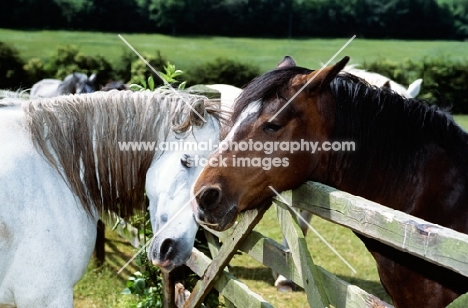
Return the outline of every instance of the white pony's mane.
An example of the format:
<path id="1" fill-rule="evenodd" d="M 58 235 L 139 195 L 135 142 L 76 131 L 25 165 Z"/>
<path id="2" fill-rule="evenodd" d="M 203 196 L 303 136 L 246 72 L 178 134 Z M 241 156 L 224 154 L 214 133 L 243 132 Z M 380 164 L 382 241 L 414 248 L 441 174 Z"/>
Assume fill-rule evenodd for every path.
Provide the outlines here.
<path id="1" fill-rule="evenodd" d="M 124 217 L 130 215 L 134 207 L 143 206 L 144 187 L 146 173 L 155 155 L 155 151 L 123 151 L 119 149 L 118 142 L 158 142 L 164 140 L 172 129 L 180 133 L 189 130 L 196 120 L 190 107 L 200 100 L 204 100 L 206 111 L 219 119 L 221 114 L 217 104 L 201 96 L 189 95 L 162 89 L 153 92 L 147 91 L 140 92 L 122 91 L 96 92 L 89 94 L 63 96 L 33 100 L 23 104 L 28 126 L 33 143 L 44 156 L 64 177 L 89 213 L 96 211 L 113 211 Z"/>

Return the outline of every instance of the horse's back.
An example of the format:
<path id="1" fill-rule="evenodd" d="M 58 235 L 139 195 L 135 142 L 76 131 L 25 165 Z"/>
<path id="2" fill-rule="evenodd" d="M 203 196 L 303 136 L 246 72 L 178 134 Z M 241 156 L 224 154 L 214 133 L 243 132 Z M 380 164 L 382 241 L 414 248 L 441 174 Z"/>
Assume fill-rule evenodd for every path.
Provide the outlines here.
<path id="1" fill-rule="evenodd" d="M 31 99 L 43 97 L 52 97 L 58 95 L 57 91 L 62 81 L 55 79 L 44 79 L 34 84 L 31 89 L 30 96 Z"/>
<path id="2" fill-rule="evenodd" d="M 219 91 L 221 94 L 221 102 L 223 106 L 223 109 L 227 110 L 231 110 L 232 107 L 236 99 L 240 94 L 242 91 L 242 89 L 236 87 L 231 85 L 223 84 L 214 84 L 210 85 L 207 85 L 207 87 Z"/>

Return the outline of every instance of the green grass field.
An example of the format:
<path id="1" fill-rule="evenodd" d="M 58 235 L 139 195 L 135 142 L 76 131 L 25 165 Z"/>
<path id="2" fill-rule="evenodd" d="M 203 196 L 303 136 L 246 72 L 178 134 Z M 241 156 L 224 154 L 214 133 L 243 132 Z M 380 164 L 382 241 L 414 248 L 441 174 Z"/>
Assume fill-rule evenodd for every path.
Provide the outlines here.
<path id="1" fill-rule="evenodd" d="M 174 37 L 156 34 L 121 34 L 140 53 L 154 53 L 158 50 L 179 68 L 185 70 L 201 62 L 205 62 L 217 57 L 223 57 L 239 60 L 259 66 L 262 72 L 274 67 L 284 55 L 290 55 L 294 57 L 300 66 L 315 68 L 328 61 L 350 38 L 332 39 L 272 39 L 250 38 L 206 37 Z M 84 53 L 92 55 L 101 55 L 107 57 L 111 62 L 118 60 L 122 53 L 129 50 L 118 34 L 87 32 L 47 31 L 23 31 L 0 29 L 0 40 L 11 44 L 17 48 L 24 59 L 35 57 L 44 59 L 54 54 L 58 46 L 72 44 L 79 46 Z M 454 59 L 467 60 L 468 56 L 467 52 L 468 42 L 448 41 L 414 41 L 392 40 L 368 40 L 357 37 L 338 57 L 349 55 L 352 63 L 357 64 L 381 58 L 397 61 L 403 61 L 407 59 L 417 60 L 426 57 L 448 56 Z"/>

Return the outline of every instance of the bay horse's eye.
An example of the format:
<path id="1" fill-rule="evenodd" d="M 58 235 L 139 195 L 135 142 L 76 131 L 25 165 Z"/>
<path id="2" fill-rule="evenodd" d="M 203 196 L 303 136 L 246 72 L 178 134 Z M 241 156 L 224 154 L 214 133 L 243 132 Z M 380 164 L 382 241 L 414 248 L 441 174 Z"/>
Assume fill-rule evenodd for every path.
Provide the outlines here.
<path id="1" fill-rule="evenodd" d="M 277 124 L 275 124 L 271 122 L 266 122 L 263 128 L 264 131 L 267 132 L 276 132 L 281 129 L 282 126 Z"/>
<path id="2" fill-rule="evenodd" d="M 184 167 L 189 168 L 193 167 L 193 159 L 189 156 L 191 155 L 185 154 L 183 154 L 181 158 L 181 163 Z"/>

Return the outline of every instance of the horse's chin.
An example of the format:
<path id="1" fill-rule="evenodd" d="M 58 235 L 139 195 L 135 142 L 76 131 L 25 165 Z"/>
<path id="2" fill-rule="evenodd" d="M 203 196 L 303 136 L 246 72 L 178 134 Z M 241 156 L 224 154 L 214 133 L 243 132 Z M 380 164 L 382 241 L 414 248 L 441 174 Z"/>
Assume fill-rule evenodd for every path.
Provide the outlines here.
<path id="1" fill-rule="evenodd" d="M 250 202 L 244 206 L 242 212 L 249 210 L 256 209 L 260 209 L 262 208 L 271 206 L 271 205 L 273 201 L 273 196 L 269 197 L 256 200 L 254 202 Z"/>
<path id="2" fill-rule="evenodd" d="M 237 215 L 231 220 L 223 220 L 219 222 L 215 223 L 211 223 L 203 220 L 201 220 L 197 217 L 196 219 L 197 223 L 205 228 L 220 232 L 224 231 L 228 229 L 235 223 Z"/>
<path id="3" fill-rule="evenodd" d="M 159 267 L 161 271 L 168 273 L 171 271 L 175 268 L 179 266 L 180 265 L 176 265 L 173 261 L 169 260 L 163 261 L 164 262 L 160 262 L 157 260 L 152 260 L 152 264 L 155 266 Z"/>

